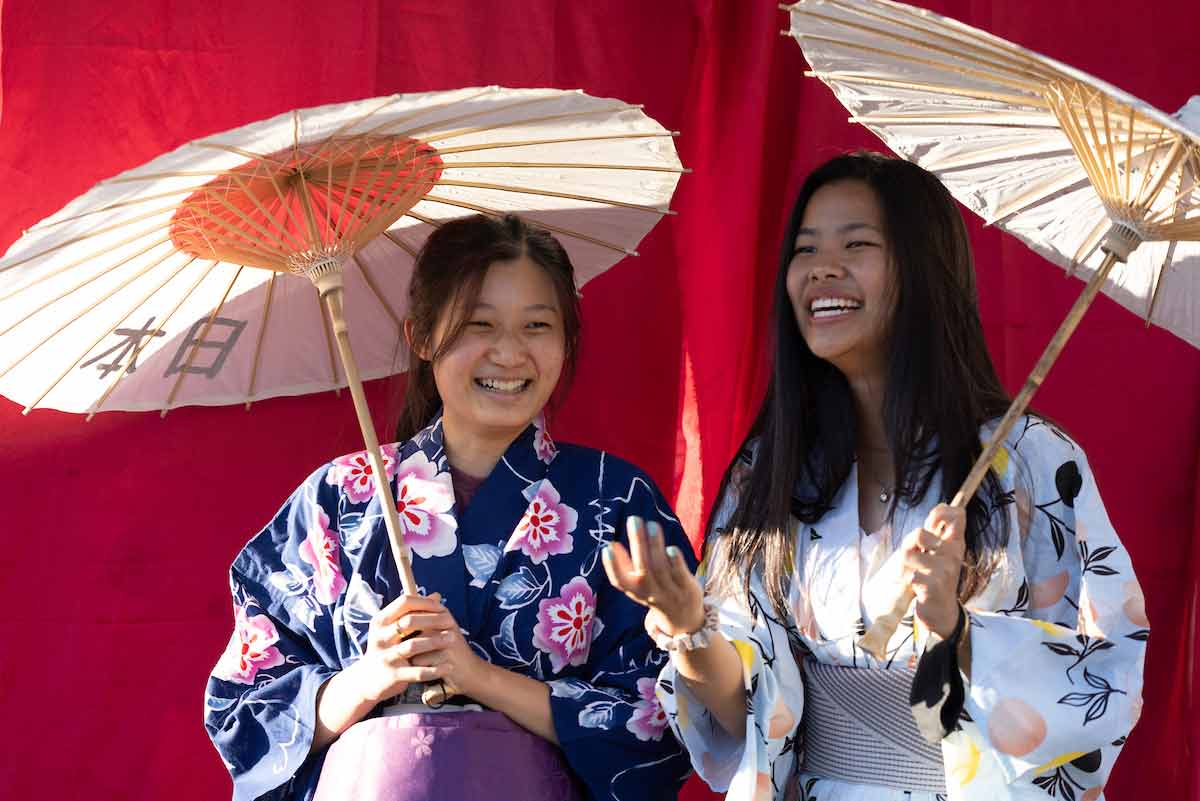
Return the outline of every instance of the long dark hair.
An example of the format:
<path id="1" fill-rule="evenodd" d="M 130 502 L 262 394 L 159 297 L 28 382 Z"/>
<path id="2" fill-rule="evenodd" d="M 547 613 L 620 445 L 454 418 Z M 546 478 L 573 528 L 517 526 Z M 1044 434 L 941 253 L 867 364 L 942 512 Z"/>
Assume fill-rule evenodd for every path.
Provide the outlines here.
<path id="1" fill-rule="evenodd" d="M 785 231 L 775 289 L 773 374 L 762 407 L 741 450 L 756 442 L 753 464 L 746 473 L 736 459 L 724 476 L 717 504 L 736 480 L 741 494 L 732 516 L 719 532 L 713 529 L 715 514 L 710 514 L 708 536 L 722 537 L 718 558 L 710 570 L 718 594 L 740 589 L 748 595 L 751 572 L 758 568 L 775 612 L 784 616 L 795 543 L 792 517 L 813 525 L 831 508 L 854 463 L 858 429 L 857 411 L 848 381 L 836 367 L 814 355 L 801 336 L 785 283 L 797 233 L 809 201 L 820 188 L 836 181 L 859 180 L 875 191 L 881 210 L 894 273 L 894 312 L 888 327 L 883 421 L 895 468 L 891 518 L 900 500 L 918 504 L 940 470 L 942 500 L 949 500 L 981 452 L 980 425 L 1004 413 L 1009 401 L 988 354 L 978 313 L 973 263 L 965 225 L 949 193 L 932 174 L 908 162 L 867 152 L 838 155 L 812 172 L 801 187 Z M 999 482 L 991 473 L 968 507 L 967 554 L 959 584 L 959 598 L 966 600 L 983 587 L 1008 536 L 1006 516 L 992 513 L 1004 505 Z"/>
<path id="2" fill-rule="evenodd" d="M 435 383 L 432 363 L 456 344 L 476 304 L 487 269 L 495 262 L 511 261 L 525 256 L 544 270 L 552 282 L 562 316 L 565 349 L 563 370 L 558 387 L 568 386 L 573 375 L 579 347 L 581 317 L 573 267 L 565 249 L 552 234 L 511 214 L 496 218 L 480 214 L 452 220 L 432 232 L 417 255 L 409 290 L 408 320 L 412 328 L 407 386 L 396 434 L 397 441 L 407 440 L 427 425 L 442 403 Z M 446 335 L 433 351 L 434 333 L 444 314 L 455 313 L 455 318 L 447 320 Z M 422 360 L 419 354 L 432 352 L 430 360 Z"/>

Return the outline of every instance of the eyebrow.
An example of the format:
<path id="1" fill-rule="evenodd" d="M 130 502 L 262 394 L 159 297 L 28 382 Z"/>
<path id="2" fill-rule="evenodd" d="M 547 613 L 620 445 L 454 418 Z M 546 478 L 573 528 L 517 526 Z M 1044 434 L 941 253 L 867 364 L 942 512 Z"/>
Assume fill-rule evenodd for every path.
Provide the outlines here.
<path id="1" fill-rule="evenodd" d="M 850 222 L 842 225 L 835 229 L 835 233 L 839 233 L 843 234 L 860 229 L 867 229 L 882 234 L 880 228 L 872 224 L 863 222 Z M 815 236 L 817 233 L 816 229 L 803 227 L 797 230 L 797 237 L 804 235 Z"/>
<path id="2" fill-rule="evenodd" d="M 558 312 L 557 306 L 539 303 L 530 305 L 525 307 L 524 311 L 541 311 Z M 479 302 L 475 304 L 475 308 L 494 311 L 496 307 L 490 303 L 484 302 Z"/>

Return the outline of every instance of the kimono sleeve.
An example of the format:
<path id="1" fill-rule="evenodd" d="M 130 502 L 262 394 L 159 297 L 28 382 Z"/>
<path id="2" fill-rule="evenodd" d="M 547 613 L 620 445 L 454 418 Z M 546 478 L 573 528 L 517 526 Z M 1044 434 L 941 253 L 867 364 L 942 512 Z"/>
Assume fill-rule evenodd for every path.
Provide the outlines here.
<path id="1" fill-rule="evenodd" d="M 1082 449 L 1049 425 L 1038 421 L 1029 425 L 1010 453 L 1007 470 L 1027 470 L 1028 477 L 1014 476 L 1020 548 L 1027 584 L 1022 590 L 1028 606 L 1016 614 L 971 611 L 971 668 L 966 709 L 980 736 L 985 736 L 1002 777 L 1008 782 L 1030 781 L 1052 792 L 1054 782 L 1073 780 L 1076 785 L 1101 787 L 1140 711 L 1144 653 L 1148 630 L 1143 597 L 1128 556 L 1109 520 Z"/>
<path id="2" fill-rule="evenodd" d="M 205 727 L 233 780 L 235 801 L 300 797 L 314 784 L 321 756 L 309 756 L 315 726 L 317 691 L 336 672 L 327 649 L 315 632 L 329 619 L 322 601 L 329 601 L 329 554 L 326 548 L 325 580 L 320 579 L 321 569 L 307 562 L 306 554 L 321 562 L 320 540 L 330 544 L 329 512 L 315 502 L 320 483 L 311 478 L 286 504 L 269 526 L 253 539 L 238 556 L 229 574 L 235 620 L 231 637 L 208 681 L 205 697 Z"/>
<path id="3" fill-rule="evenodd" d="M 799 636 L 792 621 L 776 619 L 757 571 L 752 577 L 750 598 L 739 593 L 721 599 L 719 609 L 721 634 L 732 643 L 741 658 L 747 711 L 745 736 L 738 740 L 725 731 L 668 661 L 659 676 L 658 691 L 672 729 L 689 754 L 694 769 L 713 791 L 726 792 L 728 801 L 747 801 L 764 797 L 782 798 L 796 763 L 796 729 L 803 712 L 803 677 L 791 646 L 791 638 Z M 738 500 L 731 481 L 714 519 L 715 532 L 731 517 Z M 698 577 L 703 581 L 721 545 L 719 534 L 710 538 Z"/>
<path id="4" fill-rule="evenodd" d="M 686 758 L 667 728 L 666 718 L 654 691 L 656 677 L 665 657 L 645 632 L 643 625 L 645 610 L 611 586 L 599 562 L 599 549 L 587 580 L 595 594 L 596 617 L 600 624 L 585 664 L 573 676 L 549 680 L 551 714 L 559 743 L 570 765 L 595 799 L 618 799 L 628 801 L 675 798 L 689 771 Z M 628 500 L 613 506 L 613 537 L 629 546 L 624 533 L 626 516 L 635 515 L 663 524 L 665 545 L 679 547 L 692 567 L 696 566 L 692 547 L 665 500 L 648 479 L 634 473 Z"/>

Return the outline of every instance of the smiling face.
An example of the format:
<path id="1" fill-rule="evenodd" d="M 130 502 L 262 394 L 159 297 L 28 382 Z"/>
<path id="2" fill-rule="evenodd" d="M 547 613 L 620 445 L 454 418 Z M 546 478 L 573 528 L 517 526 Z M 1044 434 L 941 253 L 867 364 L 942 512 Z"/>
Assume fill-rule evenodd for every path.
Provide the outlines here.
<path id="1" fill-rule="evenodd" d="M 873 189 L 860 180 L 841 180 L 824 185 L 813 194 L 805 209 L 786 276 L 787 293 L 802 337 L 815 355 L 833 364 L 848 377 L 883 377 L 886 339 L 893 308 L 891 259 L 879 200 Z"/>
<path id="2" fill-rule="evenodd" d="M 564 368 L 565 340 L 562 314 L 553 282 L 543 268 L 524 256 L 510 261 L 493 262 L 487 269 L 473 310 L 443 309 L 434 332 L 432 353 L 438 354 L 433 363 L 434 380 L 443 404 L 443 426 L 461 438 L 514 439 L 531 423 L 548 401 Z M 442 353 L 438 352 L 452 324 L 460 318 L 466 322 L 457 340 Z"/>

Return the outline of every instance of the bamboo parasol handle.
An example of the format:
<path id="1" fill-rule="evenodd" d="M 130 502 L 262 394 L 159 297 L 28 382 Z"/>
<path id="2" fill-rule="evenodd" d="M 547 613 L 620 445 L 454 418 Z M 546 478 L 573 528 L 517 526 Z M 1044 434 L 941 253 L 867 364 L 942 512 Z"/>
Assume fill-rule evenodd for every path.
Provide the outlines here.
<path id="1" fill-rule="evenodd" d="M 366 445 L 376 490 L 381 500 L 392 553 L 399 572 L 404 594 L 419 595 L 418 586 L 411 565 L 411 555 L 400 530 L 396 505 L 387 476 L 385 465 L 363 390 L 361 379 L 349 342 L 348 329 L 343 313 L 341 272 L 334 278 L 322 275 L 317 284 L 328 312 L 360 426 Z M 429 684 L 422 693 L 422 702 L 436 708 L 458 692 L 451 682 Z"/>
<path id="2" fill-rule="evenodd" d="M 952 507 L 965 508 L 985 477 L 1007 436 L 1016 422 L 1025 412 L 1033 396 L 1103 285 L 1107 276 L 1117 261 L 1125 261 L 1132 248 L 1122 249 L 1106 242 L 1104 259 L 1077 299 L 993 433 L 989 441 L 951 502 Z M 875 619 L 866 634 L 858 640 L 858 646 L 879 660 L 885 659 L 887 645 L 915 597 L 910 585 L 905 585 L 889 610 Z M 1118 234 L 1128 236 L 1127 230 Z"/>
<path id="3" fill-rule="evenodd" d="M 385 464 L 362 386 L 361 378 L 350 345 L 347 325 L 343 314 L 341 273 L 337 272 L 322 277 L 316 282 L 328 312 L 360 427 L 366 446 L 376 491 L 380 499 L 393 557 L 397 566 L 404 594 L 418 595 L 418 586 L 412 570 L 410 552 L 401 532 L 395 500 L 387 476 Z"/>

